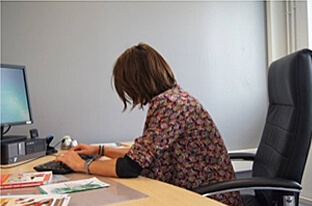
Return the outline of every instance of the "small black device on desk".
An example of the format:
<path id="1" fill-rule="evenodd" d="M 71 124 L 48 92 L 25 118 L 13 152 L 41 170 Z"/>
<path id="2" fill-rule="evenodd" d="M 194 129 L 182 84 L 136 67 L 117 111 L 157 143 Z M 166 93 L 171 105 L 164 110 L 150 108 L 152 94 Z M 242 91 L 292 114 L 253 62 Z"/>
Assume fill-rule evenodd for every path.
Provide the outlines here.
<path id="1" fill-rule="evenodd" d="M 53 174 L 65 174 L 75 172 L 65 164 L 61 162 L 57 162 L 54 160 L 35 166 L 34 169 L 37 171 L 52 171 Z M 97 155 L 90 156 L 86 155 L 81 155 L 81 154 L 79 155 L 82 159 L 87 160 L 92 159 L 96 159 L 97 157 Z"/>

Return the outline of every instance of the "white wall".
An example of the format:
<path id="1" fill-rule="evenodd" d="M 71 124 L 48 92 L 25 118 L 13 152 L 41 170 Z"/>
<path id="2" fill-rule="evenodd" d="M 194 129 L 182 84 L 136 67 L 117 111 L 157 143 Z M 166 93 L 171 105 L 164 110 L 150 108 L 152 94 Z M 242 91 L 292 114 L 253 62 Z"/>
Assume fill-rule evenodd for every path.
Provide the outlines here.
<path id="1" fill-rule="evenodd" d="M 268 1 L 266 4 L 267 13 L 267 17 L 268 49 L 268 65 L 269 65 L 274 61 L 280 58 L 286 54 L 287 53 L 287 49 L 286 24 L 286 17 L 285 19 L 286 9 L 285 2 L 281 1 Z M 282 33 L 284 35 L 278 35 Z"/>
<path id="2" fill-rule="evenodd" d="M 127 48 L 140 42 L 148 43 L 157 49 L 166 59 L 173 69 L 180 84 L 200 100 L 213 116 L 229 149 L 254 147 L 258 144 L 263 127 L 267 106 L 267 93 L 265 13 L 264 2 L 215 2 L 2 2 L 2 60 L 6 63 L 22 64 L 27 66 L 32 109 L 35 123 L 30 127 L 19 126 L 12 129 L 12 133 L 25 133 L 32 128 L 38 128 L 42 137 L 53 133 L 58 140 L 67 133 L 80 142 L 104 142 L 132 140 L 141 134 L 146 110 L 121 113 L 123 105 L 111 87 L 110 82 L 112 67 L 117 57 Z"/>
<path id="3" fill-rule="evenodd" d="M 309 38 L 308 36 L 309 42 L 309 49 L 311 49 L 312 51 L 312 1 L 307 1 L 307 7 L 308 13 L 307 11 L 308 21 L 308 32 Z"/>
<path id="4" fill-rule="evenodd" d="M 286 55 L 298 50 L 308 47 L 308 43 L 307 10 L 307 1 L 303 0 L 299 1 L 273 1 L 275 0 L 266 2 L 267 15 L 268 15 L 267 19 L 268 45 L 268 64 Z M 289 24 L 286 23 L 289 22 Z"/>
<path id="5" fill-rule="evenodd" d="M 300 0 L 302 1 L 297 1 L 295 2 L 296 12 L 296 31 L 297 29 L 296 36 L 296 50 L 307 48 L 309 47 L 309 42 L 308 44 L 309 39 L 308 22 L 309 18 L 308 17 L 308 11 L 307 7 L 308 1 L 306 1 Z"/>

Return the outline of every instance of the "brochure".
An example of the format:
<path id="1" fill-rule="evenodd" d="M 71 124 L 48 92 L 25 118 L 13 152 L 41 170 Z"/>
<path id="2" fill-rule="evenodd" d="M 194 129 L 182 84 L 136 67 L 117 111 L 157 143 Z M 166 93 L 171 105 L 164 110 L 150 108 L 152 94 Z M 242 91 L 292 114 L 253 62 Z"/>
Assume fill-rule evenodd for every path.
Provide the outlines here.
<path id="1" fill-rule="evenodd" d="M 52 177 L 52 172 L 50 171 L 48 172 L 32 172 L 26 173 L 6 174 L 2 174 L 0 177 L 0 183 L 1 189 L 10 188 L 27 187 L 31 186 L 35 186 L 47 184 L 51 181 Z"/>
<path id="2" fill-rule="evenodd" d="M 103 182 L 99 180 L 95 177 L 92 177 L 94 178 L 79 180 L 75 181 L 71 181 L 60 183 L 46 185 L 40 186 L 40 190 L 41 190 L 43 194 L 61 194 L 77 192 L 102 188 L 109 187 L 109 184 Z"/>
<path id="3" fill-rule="evenodd" d="M 8 195 L 6 196 L 0 196 L 0 205 L 3 206 L 66 206 L 68 205 L 70 200 L 70 196 L 66 195 Z"/>

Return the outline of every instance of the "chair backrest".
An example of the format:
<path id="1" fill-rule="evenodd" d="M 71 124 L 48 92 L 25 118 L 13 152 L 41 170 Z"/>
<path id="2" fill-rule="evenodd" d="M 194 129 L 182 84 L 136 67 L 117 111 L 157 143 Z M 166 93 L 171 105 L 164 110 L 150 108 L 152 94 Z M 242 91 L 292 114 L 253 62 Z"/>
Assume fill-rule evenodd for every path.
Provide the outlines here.
<path id="1" fill-rule="evenodd" d="M 268 79 L 269 101 L 269 106 L 265 125 L 261 141 L 254 161 L 252 175 L 255 177 L 275 177 L 291 179 L 301 183 L 303 173 L 310 146 L 312 130 L 312 51 L 305 49 L 282 58 L 272 63 L 269 69 Z M 272 205 L 272 202 L 281 201 L 281 192 L 272 192 L 256 191 L 257 198 L 265 205 Z"/>

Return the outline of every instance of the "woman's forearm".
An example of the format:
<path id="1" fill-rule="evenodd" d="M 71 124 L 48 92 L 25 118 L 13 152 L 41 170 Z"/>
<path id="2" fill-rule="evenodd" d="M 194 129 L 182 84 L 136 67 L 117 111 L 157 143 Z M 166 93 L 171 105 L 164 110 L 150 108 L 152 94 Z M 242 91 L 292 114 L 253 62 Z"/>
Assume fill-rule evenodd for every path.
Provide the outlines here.
<path id="1" fill-rule="evenodd" d="M 92 162 L 89 167 L 89 171 L 91 174 L 104 176 L 113 177 L 118 177 L 116 171 L 116 163 L 117 159 L 110 159 L 112 160 L 96 161 Z"/>
<path id="2" fill-rule="evenodd" d="M 116 147 L 106 147 L 104 148 L 105 152 L 104 155 L 111 158 L 117 158 L 122 157 L 129 151 L 130 147 L 114 148 Z"/>

